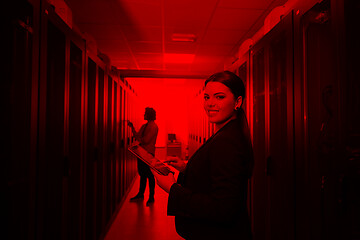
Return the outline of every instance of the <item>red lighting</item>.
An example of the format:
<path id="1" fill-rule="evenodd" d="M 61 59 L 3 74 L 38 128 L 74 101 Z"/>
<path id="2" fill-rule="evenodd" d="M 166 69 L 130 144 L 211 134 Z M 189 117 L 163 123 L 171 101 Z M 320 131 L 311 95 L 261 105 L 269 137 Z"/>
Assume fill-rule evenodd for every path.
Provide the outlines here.
<path id="1" fill-rule="evenodd" d="M 178 141 L 183 143 L 184 148 L 188 143 L 189 125 L 189 117 L 198 114 L 191 111 L 193 109 L 188 107 L 193 105 L 192 101 L 197 91 L 203 86 L 205 80 L 201 79 L 165 78 L 141 78 L 131 79 L 127 78 L 138 93 L 140 106 L 135 110 L 138 111 L 138 116 L 142 116 L 145 107 L 153 107 L 156 111 L 156 123 L 158 124 L 159 130 L 156 146 L 159 147 L 165 147 L 167 141 L 168 133 L 175 133 Z M 139 119 L 139 122 L 143 122 L 143 119 Z"/>
<path id="2" fill-rule="evenodd" d="M 194 61 L 195 55 L 196 54 L 186 54 L 168 53 L 164 53 L 164 62 L 167 63 L 192 63 Z"/>

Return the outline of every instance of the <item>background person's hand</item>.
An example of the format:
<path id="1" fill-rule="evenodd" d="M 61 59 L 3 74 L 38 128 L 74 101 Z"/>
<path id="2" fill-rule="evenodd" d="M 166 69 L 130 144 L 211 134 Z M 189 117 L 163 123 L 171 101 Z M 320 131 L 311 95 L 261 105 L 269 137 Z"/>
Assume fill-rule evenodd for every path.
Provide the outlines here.
<path id="1" fill-rule="evenodd" d="M 177 170 L 181 172 L 183 172 L 185 170 L 186 166 L 186 162 L 181 159 L 178 157 L 168 156 L 164 162 L 165 163 L 173 167 Z"/>
<path id="2" fill-rule="evenodd" d="M 133 127 L 133 123 L 130 121 L 129 120 L 127 124 L 129 127 Z"/>

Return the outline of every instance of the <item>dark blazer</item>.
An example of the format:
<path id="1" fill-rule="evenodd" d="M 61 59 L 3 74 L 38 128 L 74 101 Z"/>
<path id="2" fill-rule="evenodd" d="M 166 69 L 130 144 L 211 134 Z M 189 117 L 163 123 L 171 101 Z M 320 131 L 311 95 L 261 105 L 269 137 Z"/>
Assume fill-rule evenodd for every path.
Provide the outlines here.
<path id="1" fill-rule="evenodd" d="M 237 119 L 229 122 L 203 144 L 190 159 L 184 172 L 179 174 L 178 181 L 171 187 L 169 195 L 167 213 L 171 216 L 175 216 L 175 223 L 178 234 L 186 239 L 251 239 L 251 230 L 247 210 L 247 190 L 248 180 L 251 175 L 253 163 L 253 154 L 247 126 L 242 128 L 241 120 Z"/>

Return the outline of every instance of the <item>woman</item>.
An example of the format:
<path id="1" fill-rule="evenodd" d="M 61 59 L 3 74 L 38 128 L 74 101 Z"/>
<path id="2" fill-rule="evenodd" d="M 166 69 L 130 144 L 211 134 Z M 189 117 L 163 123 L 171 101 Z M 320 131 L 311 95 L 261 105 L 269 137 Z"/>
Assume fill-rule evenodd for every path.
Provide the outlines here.
<path id="1" fill-rule="evenodd" d="M 128 121 L 128 125 L 131 129 L 136 140 L 139 141 L 140 145 L 141 146 L 154 156 L 155 156 L 155 146 L 158 133 L 158 127 L 155 122 L 156 118 L 156 112 L 153 108 L 147 107 L 145 109 L 144 118 L 147 122 L 141 126 L 139 132 L 136 132 L 132 122 Z M 148 165 L 146 165 L 143 161 L 138 158 L 137 160 L 138 172 L 140 176 L 140 182 L 139 191 L 136 196 L 133 197 L 129 200 L 132 202 L 143 200 L 147 182 L 147 178 L 149 181 L 149 198 L 145 206 L 149 206 L 154 203 L 155 185 L 155 180 L 153 175 Z"/>
<path id="2" fill-rule="evenodd" d="M 211 76 L 205 81 L 204 102 L 204 108 L 210 122 L 214 123 L 216 132 L 196 151 L 187 163 L 177 158 L 168 159 L 167 163 L 180 171 L 177 182 L 172 174 L 165 176 L 154 173 L 158 185 L 169 193 L 167 214 L 175 217 L 175 223 L 178 234 L 186 239 L 251 239 L 251 230 L 247 212 L 247 186 L 253 167 L 253 155 L 247 120 L 241 107 L 245 92 L 244 84 L 240 78 L 232 72 L 224 71 Z"/>

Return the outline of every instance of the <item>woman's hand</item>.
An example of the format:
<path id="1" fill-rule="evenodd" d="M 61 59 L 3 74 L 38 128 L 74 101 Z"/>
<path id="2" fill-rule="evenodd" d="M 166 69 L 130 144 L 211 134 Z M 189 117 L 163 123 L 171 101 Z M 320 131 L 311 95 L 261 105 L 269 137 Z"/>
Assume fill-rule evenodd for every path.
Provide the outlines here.
<path id="1" fill-rule="evenodd" d="M 181 172 L 183 172 L 185 170 L 187 162 L 186 162 L 178 157 L 167 157 L 165 161 L 164 162 L 173 167 L 177 170 Z"/>
<path id="2" fill-rule="evenodd" d="M 170 192 L 170 189 L 173 184 L 177 182 L 176 181 L 173 174 L 171 173 L 170 173 L 166 176 L 158 174 L 158 173 L 151 169 L 151 170 L 153 174 L 156 179 L 156 183 L 165 191 L 168 193 Z"/>

